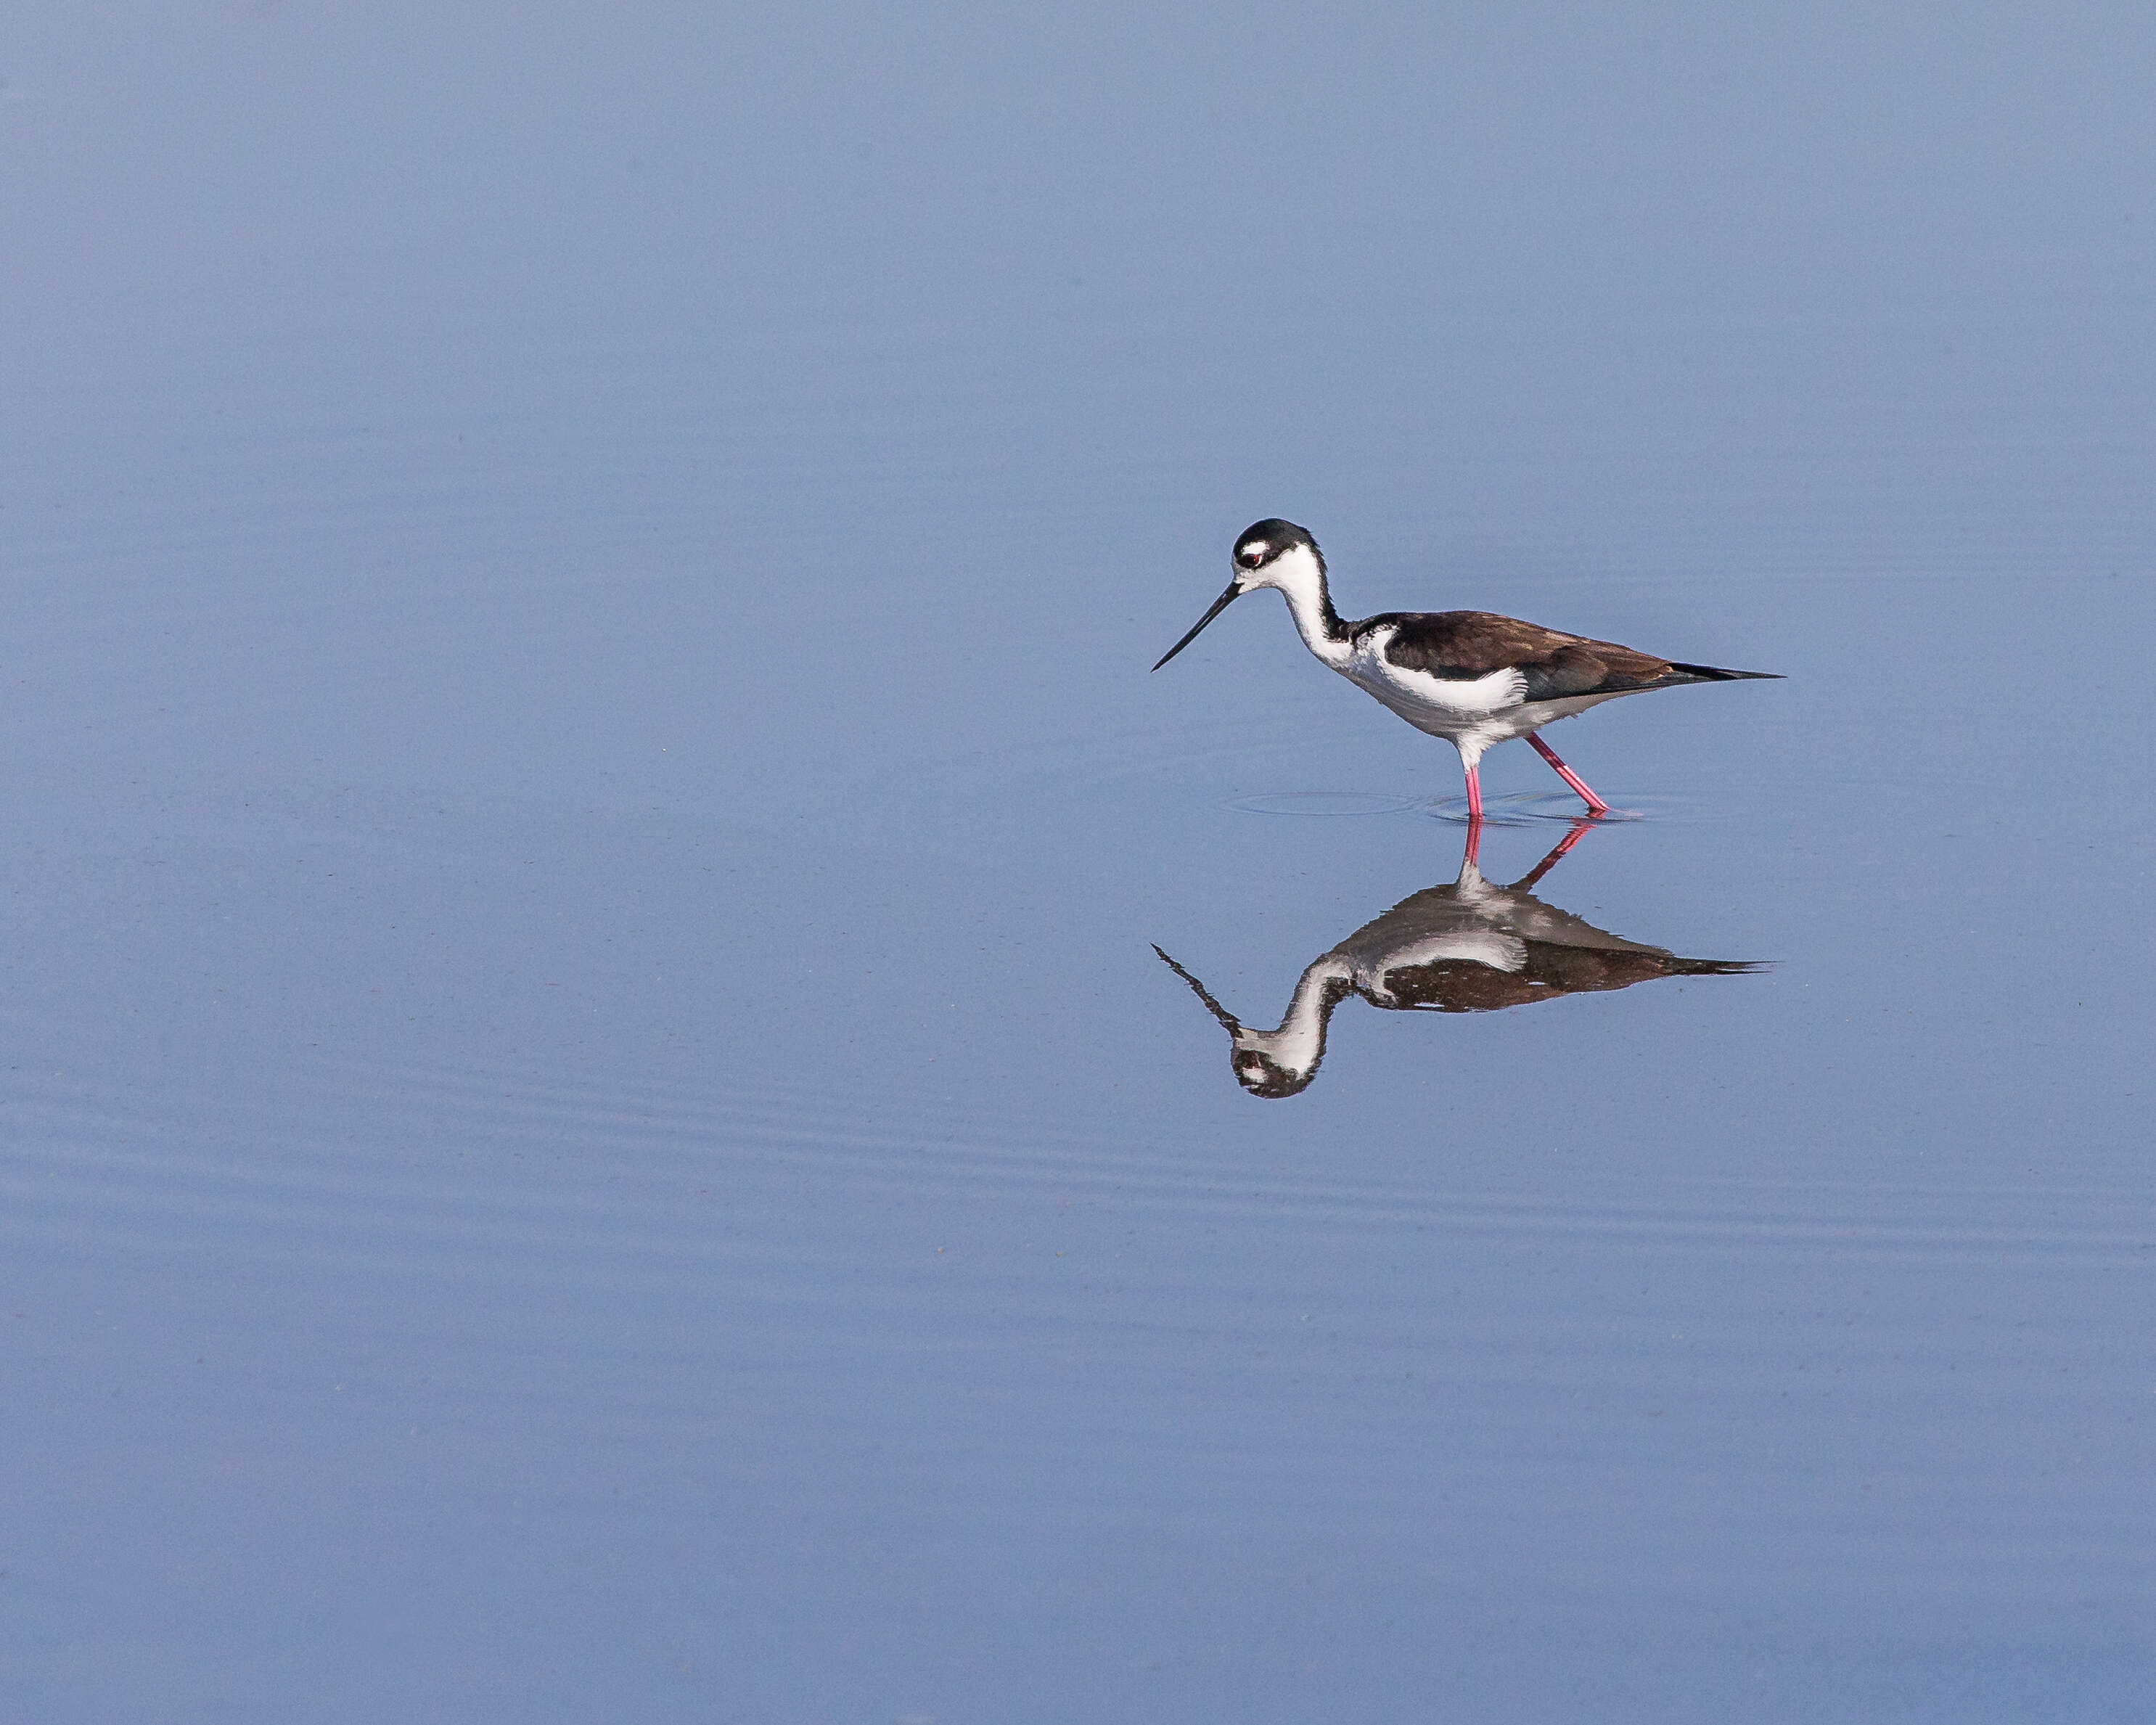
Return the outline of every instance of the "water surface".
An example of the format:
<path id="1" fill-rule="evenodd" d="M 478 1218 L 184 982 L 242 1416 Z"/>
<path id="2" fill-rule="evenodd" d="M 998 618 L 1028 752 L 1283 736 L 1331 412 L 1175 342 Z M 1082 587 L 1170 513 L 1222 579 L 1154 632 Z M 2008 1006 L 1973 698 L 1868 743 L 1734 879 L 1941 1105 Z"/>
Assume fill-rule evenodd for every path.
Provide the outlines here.
<path id="1" fill-rule="evenodd" d="M 1125 15 L 531 13 L 477 4 L 338 18 L 296 6 L 45 20 L 0 73 L 18 259 L 5 294 L 5 975 L 8 1526 L 0 1688 L 20 1717 L 69 1719 L 1645 1720 L 2138 1718 L 2152 1667 L 2148 892 L 2151 570 L 2146 21 L 2128 10 L 1740 24 L 1708 13 Z M 1318 534 L 1343 612 L 1472 606 L 1785 679 L 1614 702 L 1556 736 L 1616 807 L 1507 913 L 1744 973 L 1663 973 L 1518 1001 L 1463 947 L 1424 964 L 1420 1011 L 1343 996 L 1310 1083 L 1270 1099 L 1239 1085 L 1223 1028 L 1156 946 L 1242 1024 L 1268 1029 L 1312 963 L 1404 905 L 1458 908 L 1457 761 L 1314 665 L 1269 598 L 1237 605 L 1157 678 L 1145 670 L 1219 588 L 1235 533 L 1277 512 Z M 1548 769 L 1512 747 L 1489 757 L 1481 876 L 1522 882 L 1570 829 Z"/>

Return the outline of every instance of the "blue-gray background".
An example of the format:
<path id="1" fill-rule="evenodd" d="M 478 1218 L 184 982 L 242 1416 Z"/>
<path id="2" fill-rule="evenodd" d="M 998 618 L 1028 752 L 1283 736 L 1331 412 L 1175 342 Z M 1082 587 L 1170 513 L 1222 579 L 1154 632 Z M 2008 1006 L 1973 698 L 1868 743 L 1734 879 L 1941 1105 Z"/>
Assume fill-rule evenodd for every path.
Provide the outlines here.
<path id="1" fill-rule="evenodd" d="M 2148 998 L 2156 27 L 2143 7 L 1204 8 L 285 4 L 20 8 L 0 53 L 0 502 L 5 1438 L 0 1689 L 13 1717 L 64 1720 L 1638 1721 L 2139 1719 L 2156 1675 Z M 1589 834 L 1540 894 L 1624 937 L 1775 968 L 1462 1018 L 1342 1006 L 1317 1083 L 1283 1103 L 1237 1091 L 1222 1034 L 1150 944 L 1265 1025 L 1314 955 L 1459 863 L 1456 761 L 1315 667 L 1268 597 L 1240 605 L 1159 677 L 1145 670 L 1220 588 L 1233 534 L 1276 512 L 1317 531 L 1347 611 L 1476 606 L 1788 679 L 1609 707 L 1555 740 L 1633 819 Z M 1546 771 L 1501 750 L 1485 867 L 1509 880 L 1563 834 Z M 1263 815 L 1311 791 L 1417 804 L 1368 819 Z"/>

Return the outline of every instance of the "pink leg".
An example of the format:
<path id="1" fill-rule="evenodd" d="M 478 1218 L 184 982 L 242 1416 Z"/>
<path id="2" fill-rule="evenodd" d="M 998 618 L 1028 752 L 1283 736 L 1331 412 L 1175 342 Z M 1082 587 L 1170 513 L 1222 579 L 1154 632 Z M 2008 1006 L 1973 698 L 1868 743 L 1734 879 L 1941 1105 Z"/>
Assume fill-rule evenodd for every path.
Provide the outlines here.
<path id="1" fill-rule="evenodd" d="M 1529 733 L 1527 739 L 1550 765 L 1586 803 L 1591 814 L 1598 816 L 1608 812 L 1609 805 L 1601 798 L 1535 733 Z"/>
<path id="2" fill-rule="evenodd" d="M 1466 793 L 1471 821 L 1478 822 L 1483 818 L 1483 804 L 1479 780 L 1479 771 L 1476 766 L 1467 766 L 1465 770 Z"/>
<path id="3" fill-rule="evenodd" d="M 1529 891 L 1595 826 L 1593 818 L 1579 818 L 1575 820 L 1565 838 L 1558 844 L 1527 876 L 1515 884 L 1514 890 Z"/>
<path id="4" fill-rule="evenodd" d="M 1483 821 L 1479 814 L 1471 814 L 1467 826 L 1467 832 L 1463 856 L 1463 868 L 1472 866 L 1479 868 L 1479 846 L 1483 828 Z"/>

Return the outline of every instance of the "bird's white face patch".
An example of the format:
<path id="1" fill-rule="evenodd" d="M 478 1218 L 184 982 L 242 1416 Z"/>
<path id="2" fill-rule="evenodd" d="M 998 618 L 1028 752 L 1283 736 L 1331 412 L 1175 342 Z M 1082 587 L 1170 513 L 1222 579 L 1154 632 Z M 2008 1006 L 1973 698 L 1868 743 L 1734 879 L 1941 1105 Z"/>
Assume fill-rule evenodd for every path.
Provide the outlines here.
<path id="1" fill-rule="evenodd" d="M 1246 576 L 1253 586 L 1270 586 L 1316 605 L 1323 588 L 1323 575 L 1316 559 L 1306 547 L 1291 544 L 1261 567 L 1247 570 Z M 1259 547 L 1260 556 L 1268 555 L 1270 547 Z"/>
<path id="2" fill-rule="evenodd" d="M 1238 581 L 1239 590 L 1246 593 L 1270 587 L 1283 593 L 1300 635 L 1312 653 L 1333 669 L 1346 672 L 1353 650 L 1345 637 L 1335 638 L 1327 622 L 1323 571 L 1314 552 L 1306 546 L 1291 544 L 1261 568 L 1240 572 Z"/>

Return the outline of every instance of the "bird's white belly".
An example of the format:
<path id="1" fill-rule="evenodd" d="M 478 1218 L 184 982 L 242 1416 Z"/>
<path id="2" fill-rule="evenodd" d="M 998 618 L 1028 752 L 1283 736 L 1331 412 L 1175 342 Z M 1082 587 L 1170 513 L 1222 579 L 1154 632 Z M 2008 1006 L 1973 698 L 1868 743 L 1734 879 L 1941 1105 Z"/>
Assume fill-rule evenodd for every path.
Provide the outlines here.
<path id="1" fill-rule="evenodd" d="M 1510 973 L 1522 969 L 1527 956 L 1527 942 L 1516 935 L 1500 929 L 1482 927 L 1457 930 L 1434 935 L 1389 951 L 1373 979 L 1381 988 L 1392 972 L 1449 961 L 1472 963 Z"/>
<path id="2" fill-rule="evenodd" d="M 1384 656 L 1389 634 L 1373 639 L 1341 668 L 1343 675 L 1416 728 L 1454 742 L 1470 767 L 1490 747 L 1599 704 L 1625 691 L 1526 702 L 1526 677 L 1516 669 L 1500 669 L 1473 680 L 1440 678 L 1428 672 L 1403 669 Z"/>
<path id="3" fill-rule="evenodd" d="M 1373 640 L 1344 667 L 1347 676 L 1408 721 L 1429 733 L 1450 738 L 1482 729 L 1501 716 L 1519 707 L 1525 692 L 1525 677 L 1515 669 L 1501 669 L 1474 680 L 1442 679 L 1425 671 L 1403 669 L 1384 656 L 1389 634 Z"/>

